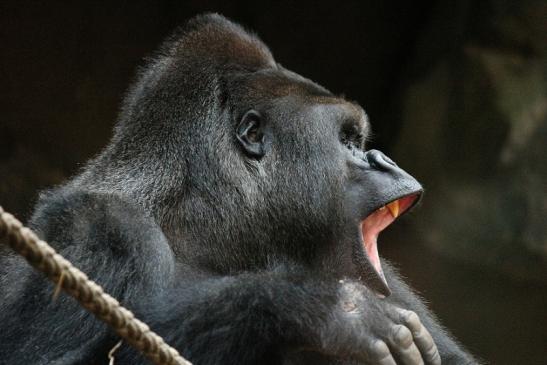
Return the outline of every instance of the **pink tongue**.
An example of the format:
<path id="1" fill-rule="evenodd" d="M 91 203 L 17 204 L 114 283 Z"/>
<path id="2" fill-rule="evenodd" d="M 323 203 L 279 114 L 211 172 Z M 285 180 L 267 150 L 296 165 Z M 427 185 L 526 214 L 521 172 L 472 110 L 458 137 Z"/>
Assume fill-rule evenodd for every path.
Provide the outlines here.
<path id="1" fill-rule="evenodd" d="M 377 240 L 379 233 L 395 220 L 395 219 L 390 213 L 388 209 L 380 209 L 370 215 L 362 222 L 361 226 L 365 249 L 369 259 L 378 273 L 383 277 L 383 273 L 380 262 L 377 246 Z"/>
<path id="2" fill-rule="evenodd" d="M 389 209 L 384 206 L 367 217 L 361 224 L 363 243 L 367 254 L 370 261 L 378 273 L 383 277 L 383 273 L 380 262 L 377 246 L 377 239 L 381 231 L 391 224 L 396 218 L 391 214 Z M 398 212 L 393 214 L 398 216 L 405 212 L 414 202 L 419 196 L 419 194 L 413 194 L 408 196 L 398 199 Z"/>

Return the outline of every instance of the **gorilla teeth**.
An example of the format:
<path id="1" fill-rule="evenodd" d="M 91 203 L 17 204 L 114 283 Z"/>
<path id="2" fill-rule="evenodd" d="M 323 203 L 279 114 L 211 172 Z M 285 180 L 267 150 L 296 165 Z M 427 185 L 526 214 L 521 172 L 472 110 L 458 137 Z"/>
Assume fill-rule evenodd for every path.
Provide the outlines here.
<path id="1" fill-rule="evenodd" d="M 392 202 L 387 204 L 387 207 L 391 214 L 393 218 L 397 218 L 399 215 L 399 210 L 400 212 L 399 205 L 399 200 L 396 200 Z"/>

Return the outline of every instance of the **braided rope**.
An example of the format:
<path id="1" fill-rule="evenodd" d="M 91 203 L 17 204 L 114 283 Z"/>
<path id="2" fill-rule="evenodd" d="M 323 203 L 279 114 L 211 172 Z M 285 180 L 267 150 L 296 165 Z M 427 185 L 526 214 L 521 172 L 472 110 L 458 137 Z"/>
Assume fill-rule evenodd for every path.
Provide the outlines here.
<path id="1" fill-rule="evenodd" d="M 5 241 L 15 251 L 22 256 L 35 268 L 46 274 L 48 278 L 73 297 L 86 309 L 113 328 L 120 337 L 143 354 L 156 365 L 192 365 L 189 361 L 185 360 L 177 351 L 164 342 L 162 338 L 152 331 L 146 324 L 135 318 L 132 312 L 120 305 L 118 301 L 103 291 L 101 287 L 76 268 L 44 241 L 39 239 L 29 228 L 25 227 L 12 215 L 4 211 L 0 205 L 0 242 Z"/>

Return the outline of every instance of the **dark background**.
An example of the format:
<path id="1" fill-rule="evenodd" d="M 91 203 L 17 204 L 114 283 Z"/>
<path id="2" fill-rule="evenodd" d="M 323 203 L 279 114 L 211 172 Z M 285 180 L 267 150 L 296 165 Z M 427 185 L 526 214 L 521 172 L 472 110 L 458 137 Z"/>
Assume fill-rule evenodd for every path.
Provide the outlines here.
<path id="1" fill-rule="evenodd" d="M 203 11 L 217 11 L 256 31 L 284 66 L 316 81 L 337 93 L 342 93 L 364 106 L 371 118 L 375 135 L 370 147 L 382 149 L 423 182 L 427 192 L 421 208 L 382 235 L 381 252 L 398 264 L 403 274 L 428 301 L 443 322 L 474 354 L 493 364 L 547 364 L 547 167 L 545 161 L 547 150 L 547 5 L 545 1 L 342 1 L 259 2 L 253 1 L 165 1 L 145 2 L 132 1 L 75 3 L 3 1 L 0 6 L 0 205 L 23 220 L 28 218 L 40 190 L 63 182 L 107 143 L 124 92 L 134 77 L 136 68 L 178 24 Z"/>

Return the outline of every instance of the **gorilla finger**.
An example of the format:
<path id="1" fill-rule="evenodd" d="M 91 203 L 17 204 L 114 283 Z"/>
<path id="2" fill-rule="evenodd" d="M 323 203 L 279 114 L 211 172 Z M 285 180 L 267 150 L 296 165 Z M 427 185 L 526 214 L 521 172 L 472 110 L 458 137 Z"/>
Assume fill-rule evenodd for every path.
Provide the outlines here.
<path id="1" fill-rule="evenodd" d="M 387 345 L 384 341 L 378 340 L 373 343 L 371 349 L 370 360 L 376 364 L 383 365 L 397 365 Z"/>
<path id="2" fill-rule="evenodd" d="M 435 365 L 440 364 L 440 355 L 432 337 L 427 329 L 423 325 L 415 312 L 409 310 L 399 309 L 401 319 L 406 326 L 411 330 L 414 341 L 420 352 L 425 363 Z"/>
<path id="3" fill-rule="evenodd" d="M 415 312 L 408 310 L 400 309 L 399 311 L 401 320 L 411 331 L 415 343 L 422 355 L 424 362 L 428 364 L 433 364 L 435 365 L 440 364 L 440 355 L 432 337 L 427 329 L 423 325 Z"/>
<path id="4" fill-rule="evenodd" d="M 440 365 L 441 363 L 440 355 L 432 337 L 429 332 L 426 328 L 422 326 L 418 332 L 412 332 L 413 337 L 415 343 L 422 355 L 423 359 L 426 364 L 436 365 Z"/>
<path id="5" fill-rule="evenodd" d="M 399 309 L 400 319 L 411 331 L 413 333 L 419 332 L 423 326 L 418 316 L 415 312 L 409 310 Z"/>
<path id="6" fill-rule="evenodd" d="M 408 328 L 402 325 L 399 325 L 394 327 L 392 340 L 391 338 L 392 351 L 400 361 L 403 365 L 424 365 L 424 362 L 420 353 L 420 352 L 415 344 L 413 339 L 412 334 Z"/>

